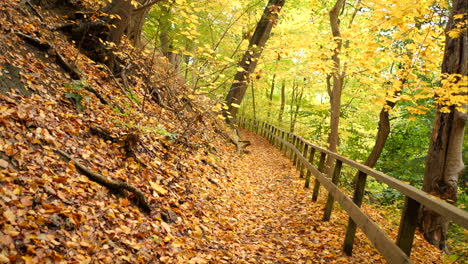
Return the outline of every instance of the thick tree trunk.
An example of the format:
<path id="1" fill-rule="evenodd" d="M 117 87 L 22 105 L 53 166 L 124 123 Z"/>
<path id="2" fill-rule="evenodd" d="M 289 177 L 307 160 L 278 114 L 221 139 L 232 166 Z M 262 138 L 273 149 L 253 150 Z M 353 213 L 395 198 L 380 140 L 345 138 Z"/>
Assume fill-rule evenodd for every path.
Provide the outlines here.
<path id="1" fill-rule="evenodd" d="M 140 4 L 136 7 L 133 5 L 131 0 L 114 0 L 102 10 L 109 14 L 117 15 L 121 18 L 113 19 L 110 23 L 114 25 L 110 30 L 110 41 L 111 41 L 118 45 L 125 34 L 134 46 L 139 46 L 141 43 L 141 34 L 146 15 L 147 15 L 151 7 L 159 1 L 151 0 L 136 0 Z"/>
<path id="2" fill-rule="evenodd" d="M 137 0 L 140 6 L 135 7 L 130 0 L 113 0 L 100 10 L 86 10 L 83 6 L 72 1 L 58 1 L 51 3 L 47 1 L 36 1 L 38 4 L 47 9 L 58 10 L 61 14 L 65 12 L 75 22 L 61 26 L 58 29 L 70 34 L 72 40 L 74 40 L 81 50 L 92 59 L 97 62 L 106 64 L 111 69 L 117 73 L 120 69 L 112 49 L 105 42 L 112 42 L 118 45 L 125 34 L 134 46 L 139 46 L 141 42 L 141 34 L 144 20 L 152 5 L 158 2 L 158 0 Z M 91 13 L 98 14 L 98 19 L 91 20 L 90 17 L 82 14 Z M 104 13 L 109 15 L 102 15 Z M 75 2 L 80 3 L 80 1 Z"/>
<path id="3" fill-rule="evenodd" d="M 467 120 L 467 106 L 463 105 L 465 112 L 459 112 L 460 108 L 453 106 L 449 107 L 450 111 L 449 113 L 441 111 L 444 105 L 438 105 L 427 158 L 423 186 L 423 190 L 431 194 L 439 197 L 451 203 L 455 203 L 457 199 L 457 191 L 458 179 L 463 173 L 464 166 L 462 158 L 462 149 L 465 125 Z M 466 27 L 459 37 L 454 39 L 447 34 L 446 37 L 445 50 L 442 68 L 442 74 L 460 74 L 466 78 L 468 74 L 467 64 L 468 58 L 467 44 L 468 40 Z M 439 215 L 427 208 L 423 208 L 420 220 L 420 227 L 426 240 L 443 250 L 448 251 L 446 244 L 448 222 Z M 452 13 L 446 28 L 446 32 L 452 30 L 461 19 L 454 19 L 455 15 L 468 13 L 468 6 L 464 0 L 455 0 Z M 460 82 L 458 85 L 467 85 Z M 463 81 L 459 77 L 458 82 Z"/>
<path id="4" fill-rule="evenodd" d="M 244 97 L 248 84 L 250 76 L 254 71 L 263 49 L 270 35 L 272 29 L 278 19 L 278 15 L 286 0 L 270 0 L 265 8 L 262 16 L 257 25 L 253 35 L 249 42 L 249 45 L 238 66 L 243 70 L 237 72 L 226 99 L 228 107 L 227 111 L 224 113 L 227 118 L 227 123 L 232 124 L 237 114 L 238 109 L 237 105 L 240 105 Z"/>
<path id="5" fill-rule="evenodd" d="M 280 107 L 278 119 L 278 122 L 280 125 L 283 120 L 283 116 L 285 105 L 285 80 L 282 81 L 281 90 L 281 96 Z"/>
<path id="6" fill-rule="evenodd" d="M 175 68 L 177 72 L 180 70 L 180 56 L 173 52 L 171 32 L 172 30 L 171 15 L 172 17 L 172 2 L 162 2 L 159 4 L 161 11 L 161 15 L 159 19 L 159 31 L 160 47 L 163 54 L 168 60 Z"/>

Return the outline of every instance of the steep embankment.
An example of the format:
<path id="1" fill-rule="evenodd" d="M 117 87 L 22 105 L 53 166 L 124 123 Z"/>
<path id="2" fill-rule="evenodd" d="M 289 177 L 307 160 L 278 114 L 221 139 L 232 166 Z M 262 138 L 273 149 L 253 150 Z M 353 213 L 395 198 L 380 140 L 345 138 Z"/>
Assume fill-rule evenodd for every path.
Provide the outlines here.
<path id="1" fill-rule="evenodd" d="M 128 47 L 123 47 L 120 51 L 127 70 L 118 77 L 80 53 L 60 32 L 51 30 L 65 22 L 60 18 L 34 9 L 28 5 L 20 5 L 19 1 L 0 1 L 0 257 L 0 263 L 61 263 L 156 263 L 160 261 L 176 261 L 174 256 L 179 250 L 173 238 L 190 236 L 194 229 L 191 219 L 202 214 L 196 205 L 196 197 L 192 194 L 192 181 L 202 181 L 211 174 L 218 174 L 225 170 L 216 164 L 217 151 L 224 142 L 213 132 L 214 121 L 203 107 L 210 108 L 210 103 L 201 98 L 194 98 L 188 89 L 161 57 L 143 57 Z M 67 155 L 107 180 L 95 183 L 81 170 L 68 161 Z"/>

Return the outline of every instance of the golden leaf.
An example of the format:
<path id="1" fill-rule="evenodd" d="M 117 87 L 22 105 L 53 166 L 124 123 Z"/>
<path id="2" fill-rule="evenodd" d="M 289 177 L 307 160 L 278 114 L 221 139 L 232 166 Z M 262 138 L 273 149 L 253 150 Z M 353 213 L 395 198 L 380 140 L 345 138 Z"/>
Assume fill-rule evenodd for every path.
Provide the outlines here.
<path id="1" fill-rule="evenodd" d="M 156 191 L 161 194 L 164 195 L 168 193 L 168 191 L 163 187 L 156 183 L 152 182 L 150 182 L 151 187 Z"/>

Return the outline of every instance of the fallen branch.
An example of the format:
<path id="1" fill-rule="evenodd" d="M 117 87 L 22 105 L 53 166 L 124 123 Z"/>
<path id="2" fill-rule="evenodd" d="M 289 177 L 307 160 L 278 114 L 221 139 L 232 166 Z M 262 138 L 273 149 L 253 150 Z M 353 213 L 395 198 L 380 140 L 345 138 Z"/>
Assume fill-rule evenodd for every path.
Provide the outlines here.
<path id="1" fill-rule="evenodd" d="M 41 20 L 39 21 L 44 21 L 44 19 L 35 7 L 31 4 L 29 0 L 27 0 L 25 3 L 32 11 L 34 14 L 35 15 Z"/>
<path id="2" fill-rule="evenodd" d="M 133 202 L 142 210 L 146 213 L 150 213 L 151 209 L 149 205 L 143 192 L 139 190 L 133 186 L 121 181 L 117 181 L 109 179 L 96 172 L 85 166 L 69 155 L 65 152 L 58 149 L 55 151 L 68 161 L 73 161 L 78 171 L 89 178 L 90 180 L 95 182 L 107 188 L 109 191 L 118 193 L 123 194 L 127 191 L 134 194 Z"/>

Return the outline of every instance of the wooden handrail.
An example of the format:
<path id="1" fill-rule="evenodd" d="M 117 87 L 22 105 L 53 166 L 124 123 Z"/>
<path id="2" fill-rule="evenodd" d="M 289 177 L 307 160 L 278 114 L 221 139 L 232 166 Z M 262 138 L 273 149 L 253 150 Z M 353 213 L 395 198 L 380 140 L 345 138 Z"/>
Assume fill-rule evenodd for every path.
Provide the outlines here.
<path id="1" fill-rule="evenodd" d="M 311 174 L 316 178 L 312 200 L 316 201 L 320 184 L 329 192 L 325 211 L 324 220 L 327 220 L 330 216 L 334 200 L 340 203 L 350 218 L 344 246 L 344 250 L 347 254 L 351 254 L 354 235 L 356 225 L 361 228 L 372 243 L 389 263 L 413 263 L 409 258 L 416 226 L 417 213 L 420 205 L 424 205 L 447 219 L 468 230 L 468 213 L 456 207 L 425 192 L 376 170 L 313 144 L 301 137 L 265 122 L 243 117 L 238 120 L 240 125 L 244 127 L 248 125 L 255 132 L 262 135 L 287 154 L 302 175 L 302 168 L 307 169 L 307 175 Z M 367 176 L 371 176 L 393 188 L 406 196 L 405 205 L 402 215 L 398 237 L 395 244 L 360 208 Z M 353 199 L 349 198 L 337 185 L 342 163 L 358 170 L 359 174 L 359 187 L 355 191 Z M 326 156 L 335 161 L 335 168 L 333 172 L 333 182 L 323 173 Z M 313 166 L 312 162 L 316 153 L 320 153 L 320 160 L 318 169 Z M 310 180 L 308 175 L 305 179 L 307 188 Z M 308 148 L 311 155 L 307 158 Z"/>

